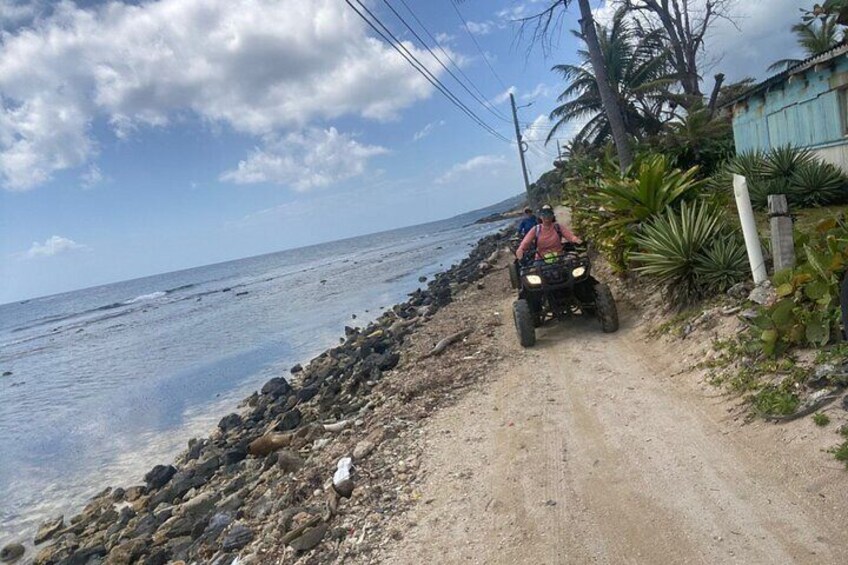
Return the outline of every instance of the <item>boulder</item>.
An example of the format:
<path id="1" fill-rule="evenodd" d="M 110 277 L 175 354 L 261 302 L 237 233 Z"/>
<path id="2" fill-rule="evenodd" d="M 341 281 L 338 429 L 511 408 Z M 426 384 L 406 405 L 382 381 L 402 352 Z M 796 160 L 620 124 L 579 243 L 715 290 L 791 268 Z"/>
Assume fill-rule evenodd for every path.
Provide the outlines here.
<path id="1" fill-rule="evenodd" d="M 222 465 L 227 466 L 237 463 L 245 459 L 248 454 L 247 450 L 239 446 L 232 449 L 225 451 L 221 457 L 221 461 Z"/>
<path id="2" fill-rule="evenodd" d="M 235 413 L 231 413 L 220 420 L 218 424 L 218 428 L 225 433 L 233 429 L 240 427 L 243 423 L 243 419 L 239 414 Z"/>
<path id="3" fill-rule="evenodd" d="M 302 364 L 296 364 L 290 369 L 290 373 L 294 375 L 295 374 L 300 373 L 303 369 L 301 365 Z"/>
<path id="4" fill-rule="evenodd" d="M 0 550 L 0 562 L 5 563 L 14 563 L 24 555 L 25 551 L 25 547 L 19 543 L 9 543 Z"/>
<path id="5" fill-rule="evenodd" d="M 155 490 L 160 488 L 163 486 L 176 474 L 177 470 L 173 465 L 157 465 L 147 473 L 144 478 L 148 490 Z"/>
<path id="6" fill-rule="evenodd" d="M 311 399 L 318 393 L 319 389 L 318 385 L 314 384 L 303 387 L 297 391 L 297 399 L 301 402 L 306 402 Z"/>
<path id="7" fill-rule="evenodd" d="M 287 394 L 291 391 L 291 387 L 286 379 L 281 377 L 277 377 L 271 379 L 262 386 L 261 390 L 261 394 L 270 396 L 276 399 Z"/>
<path id="8" fill-rule="evenodd" d="M 147 489 L 144 485 L 139 485 L 130 487 L 125 490 L 124 499 L 128 502 L 132 502 L 138 499 L 142 496 L 147 493 Z"/>
<path id="9" fill-rule="evenodd" d="M 302 417 L 300 410 L 296 408 L 283 414 L 280 420 L 276 425 L 274 429 L 280 432 L 284 432 L 292 430 L 296 428 L 300 425 Z"/>
<path id="10" fill-rule="evenodd" d="M 63 515 L 57 516 L 57 518 L 43 522 L 40 526 L 34 538 L 34 543 L 38 544 L 42 543 L 50 538 L 63 527 L 64 523 Z"/>

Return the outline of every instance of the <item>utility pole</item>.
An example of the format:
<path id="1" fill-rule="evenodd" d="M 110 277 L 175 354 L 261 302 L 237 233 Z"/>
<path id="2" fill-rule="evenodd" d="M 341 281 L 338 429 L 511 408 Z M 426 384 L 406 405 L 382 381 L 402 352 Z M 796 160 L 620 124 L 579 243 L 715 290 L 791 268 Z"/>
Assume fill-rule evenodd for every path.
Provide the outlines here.
<path id="1" fill-rule="evenodd" d="M 516 106 L 513 94 L 510 92 L 510 98 L 517 142 L 519 154 L 523 175 L 526 190 L 529 197 L 530 189 L 530 185 L 524 156 L 526 144 L 523 142 L 518 122 Z"/>

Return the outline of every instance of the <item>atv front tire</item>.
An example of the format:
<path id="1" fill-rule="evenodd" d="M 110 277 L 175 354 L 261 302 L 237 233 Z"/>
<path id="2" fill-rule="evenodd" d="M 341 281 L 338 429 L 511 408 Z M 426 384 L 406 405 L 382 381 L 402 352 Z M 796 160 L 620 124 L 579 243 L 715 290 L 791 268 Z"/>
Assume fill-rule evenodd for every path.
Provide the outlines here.
<path id="1" fill-rule="evenodd" d="M 619 327 L 619 323 L 617 309 L 613 296 L 608 286 L 602 283 L 597 283 L 594 288 L 596 307 L 596 314 L 601 323 L 602 329 L 605 333 L 612 333 L 617 331 Z"/>
<path id="2" fill-rule="evenodd" d="M 518 269 L 518 264 L 514 261 L 508 265 L 510 282 L 513 289 L 518 289 L 520 286 L 520 279 Z"/>
<path id="3" fill-rule="evenodd" d="M 519 299 L 514 302 L 513 307 L 513 312 L 516 329 L 519 339 L 520 344 L 524 347 L 532 347 L 536 342 L 536 338 L 532 315 L 527 300 Z"/>

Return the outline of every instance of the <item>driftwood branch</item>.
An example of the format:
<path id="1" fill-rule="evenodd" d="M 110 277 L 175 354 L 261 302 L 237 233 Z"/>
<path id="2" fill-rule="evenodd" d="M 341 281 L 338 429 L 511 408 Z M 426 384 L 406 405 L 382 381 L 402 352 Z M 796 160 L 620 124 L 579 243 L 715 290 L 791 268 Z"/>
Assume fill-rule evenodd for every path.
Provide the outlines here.
<path id="1" fill-rule="evenodd" d="M 299 537 L 308 529 L 316 525 L 321 520 L 321 516 L 315 516 L 307 521 L 307 522 L 288 533 L 283 537 L 282 542 L 284 545 L 288 545 L 294 540 Z"/>
<path id="2" fill-rule="evenodd" d="M 446 337 L 439 341 L 431 351 L 421 357 L 421 359 L 439 355 L 445 351 L 450 345 L 466 337 L 472 333 L 472 329 L 467 329 Z"/>

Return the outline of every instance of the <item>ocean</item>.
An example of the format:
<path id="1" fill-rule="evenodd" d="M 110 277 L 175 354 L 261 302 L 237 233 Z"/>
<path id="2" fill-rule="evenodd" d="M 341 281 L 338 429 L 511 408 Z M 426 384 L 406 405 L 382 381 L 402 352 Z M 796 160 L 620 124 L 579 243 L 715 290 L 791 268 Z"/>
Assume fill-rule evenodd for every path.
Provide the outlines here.
<path id="1" fill-rule="evenodd" d="M 499 205 L 438 222 L 122 282 L 0 306 L 0 454 L 0 545 L 29 538 L 44 519 L 64 513 L 67 517 L 80 510 L 85 501 L 107 486 L 141 484 L 144 473 L 156 464 L 171 462 L 191 438 L 208 436 L 220 418 L 236 409 L 238 403 L 270 378 L 288 373 L 288 369 L 337 344 L 345 325 L 365 325 L 420 286 L 419 277 L 430 277 L 463 259 L 478 239 L 505 226 L 505 222 L 473 224 L 478 218 L 516 206 L 517 199 Z"/>

